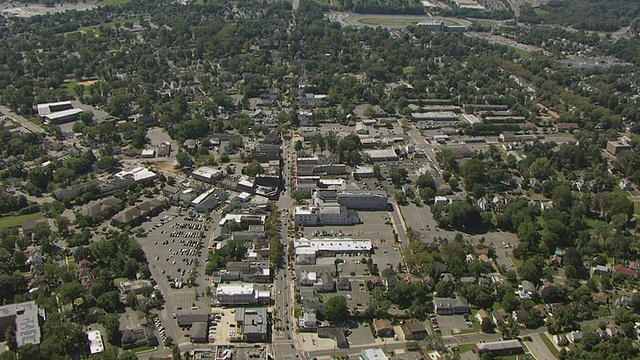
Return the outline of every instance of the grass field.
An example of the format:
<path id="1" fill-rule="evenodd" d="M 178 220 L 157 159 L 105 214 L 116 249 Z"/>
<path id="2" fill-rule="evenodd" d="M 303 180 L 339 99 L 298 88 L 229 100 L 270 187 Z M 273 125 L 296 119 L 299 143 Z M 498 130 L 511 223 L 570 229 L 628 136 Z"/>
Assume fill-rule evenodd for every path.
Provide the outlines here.
<path id="1" fill-rule="evenodd" d="M 525 59 L 530 58 L 532 57 L 532 53 L 523 49 L 518 48 L 514 47 L 515 53 L 519 55 L 521 58 Z"/>
<path id="2" fill-rule="evenodd" d="M 543 341 L 552 354 L 557 358 L 559 358 L 559 352 L 558 350 L 546 334 L 543 333 L 539 335 Z"/>
<path id="3" fill-rule="evenodd" d="M 23 222 L 31 220 L 38 220 L 43 218 L 43 213 L 35 213 L 33 214 L 23 215 L 6 217 L 0 218 L 0 229 L 4 229 L 8 228 L 19 227 Z"/>
<path id="4" fill-rule="evenodd" d="M 75 96 L 75 90 L 76 82 L 74 81 L 64 81 L 61 87 L 67 91 L 69 93 Z"/>

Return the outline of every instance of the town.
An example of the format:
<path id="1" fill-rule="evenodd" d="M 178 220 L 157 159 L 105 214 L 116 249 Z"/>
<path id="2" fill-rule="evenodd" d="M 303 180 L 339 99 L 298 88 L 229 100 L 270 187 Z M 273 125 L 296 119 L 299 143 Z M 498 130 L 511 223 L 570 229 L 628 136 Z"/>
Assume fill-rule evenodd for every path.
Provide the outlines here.
<path id="1" fill-rule="evenodd" d="M 553 2 L 533 5 L 526 1 L 457 1 L 345 2 L 186 2 L 136 0 L 75 4 L 2 4 L 3 42 L 0 46 L 0 285 L 0 360 L 33 359 L 317 359 L 632 359 L 640 357 L 640 306 L 637 219 L 640 212 L 639 61 L 638 5 L 623 5 L 635 17 L 603 15 L 603 24 L 556 17 Z"/>

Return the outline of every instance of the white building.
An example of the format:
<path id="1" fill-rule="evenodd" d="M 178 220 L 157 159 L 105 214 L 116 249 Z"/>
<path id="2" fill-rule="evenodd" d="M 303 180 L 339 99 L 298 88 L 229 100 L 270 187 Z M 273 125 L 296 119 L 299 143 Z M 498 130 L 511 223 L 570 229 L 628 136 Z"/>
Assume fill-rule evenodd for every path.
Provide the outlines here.
<path id="1" fill-rule="evenodd" d="M 369 134 L 369 130 L 367 126 L 365 124 L 361 123 L 357 123 L 355 126 L 356 132 L 356 134 L 362 135 L 366 135 Z"/>
<path id="2" fill-rule="evenodd" d="M 299 238 L 294 241 L 294 247 L 297 255 L 307 255 L 313 252 L 316 256 L 329 255 L 333 255 L 341 253 L 350 253 L 361 254 L 370 253 L 374 247 L 370 239 L 333 238 L 313 238 L 309 239 L 305 238 Z"/>
<path id="3" fill-rule="evenodd" d="M 336 204 L 328 204 L 330 205 L 316 206 L 299 206 L 295 207 L 294 214 L 295 224 L 305 226 L 339 225 L 350 225 L 357 224 L 361 222 L 356 212 L 348 210 L 343 206 Z"/>
<path id="4" fill-rule="evenodd" d="M 216 179 L 217 180 L 221 179 L 225 174 L 220 170 L 205 166 L 203 166 L 194 170 L 192 173 L 193 178 L 197 180 L 209 183 L 213 183 Z"/>
<path id="5" fill-rule="evenodd" d="M 355 170 L 354 168 L 352 174 L 354 177 L 365 178 L 371 178 L 375 177 L 375 173 L 373 167 L 371 166 L 356 166 Z"/>
<path id="6" fill-rule="evenodd" d="M 209 211 L 215 208 L 227 199 L 227 194 L 222 190 L 217 188 L 213 188 L 206 191 L 195 198 L 190 204 L 194 207 L 197 212 L 202 213 Z"/>
<path id="7" fill-rule="evenodd" d="M 218 302 L 223 306 L 230 305 L 248 305 L 269 303 L 270 299 L 270 290 L 256 290 L 253 284 L 243 283 L 232 283 L 230 284 L 219 284 L 214 291 L 215 296 Z"/>
<path id="8" fill-rule="evenodd" d="M 381 348 L 374 348 L 370 349 L 363 349 L 361 352 L 361 358 L 364 360 L 387 360 L 389 359 Z"/>
<path id="9" fill-rule="evenodd" d="M 394 161 L 398 160 L 398 157 L 396 153 L 393 149 L 382 149 L 378 150 L 369 150 L 363 151 L 369 156 L 370 160 L 374 162 L 381 161 Z"/>
<path id="10" fill-rule="evenodd" d="M 387 200 L 387 193 L 384 191 L 345 191 L 337 194 L 337 203 L 346 207 L 349 209 L 360 210 L 386 210 L 388 205 Z"/>
<path id="11" fill-rule="evenodd" d="M 137 167 L 133 169 L 126 171 L 121 171 L 115 174 L 115 177 L 120 178 L 118 179 L 124 180 L 130 177 L 136 182 L 147 180 L 155 179 L 157 176 L 157 174 L 150 170 L 143 167 Z"/>
<path id="12" fill-rule="evenodd" d="M 85 332 L 89 341 L 90 353 L 92 355 L 102 353 L 104 350 L 104 343 L 101 334 L 99 330 L 95 330 L 91 331 Z"/>

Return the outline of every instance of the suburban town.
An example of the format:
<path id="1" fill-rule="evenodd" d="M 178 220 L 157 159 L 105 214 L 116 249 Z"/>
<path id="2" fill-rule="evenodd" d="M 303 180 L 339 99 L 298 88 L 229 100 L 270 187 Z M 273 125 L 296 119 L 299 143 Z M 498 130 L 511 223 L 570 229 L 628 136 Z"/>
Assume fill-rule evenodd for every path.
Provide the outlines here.
<path id="1" fill-rule="evenodd" d="M 114 0 L 74 2 L 47 1 L 0 3 L 0 151 L 0 360 L 262 359 L 266 360 L 623 359 L 640 359 L 640 236 L 636 232 L 640 215 L 640 3 L 602 0 L 603 12 L 594 18 L 592 1 L 465 0 L 341 1 L 184 1 Z"/>

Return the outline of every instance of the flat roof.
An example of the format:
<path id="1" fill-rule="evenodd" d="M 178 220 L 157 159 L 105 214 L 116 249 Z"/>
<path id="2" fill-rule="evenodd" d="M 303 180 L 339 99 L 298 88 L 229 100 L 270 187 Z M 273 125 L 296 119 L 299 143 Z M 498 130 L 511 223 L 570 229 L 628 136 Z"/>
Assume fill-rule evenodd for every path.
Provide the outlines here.
<path id="1" fill-rule="evenodd" d="M 43 319 L 44 317 L 44 310 L 39 309 L 34 301 L 22 302 L 24 303 L 11 304 L 0 306 L 0 319 L 15 316 L 16 334 L 16 340 L 18 347 L 27 344 L 40 344 L 41 340 L 41 335 L 38 317 L 41 311 L 43 312 Z"/>
<path id="2" fill-rule="evenodd" d="M 371 159 L 382 158 L 397 158 L 397 155 L 393 149 L 378 149 L 376 150 L 366 150 L 365 153 L 367 153 Z"/>
<path id="3" fill-rule="evenodd" d="M 389 359 L 381 348 L 374 348 L 370 349 L 364 349 L 361 351 L 361 355 L 364 360 L 387 360 Z"/>
<path id="4" fill-rule="evenodd" d="M 44 118 L 48 120 L 53 120 L 73 115 L 77 115 L 83 112 L 83 109 L 74 108 L 70 109 L 51 113 L 47 114 L 44 115 Z"/>
<path id="5" fill-rule="evenodd" d="M 336 252 L 345 251 L 369 251 L 373 248 L 372 241 L 369 239 L 334 238 L 315 238 L 309 239 L 305 238 L 301 238 L 294 241 L 294 248 L 296 249 L 310 248 L 315 250 L 316 252 L 321 251 L 332 251 Z"/>
<path id="6" fill-rule="evenodd" d="M 197 176 L 199 176 L 210 179 L 214 177 L 218 176 L 223 172 L 221 171 L 210 167 L 204 166 L 203 166 L 196 169 L 192 172 L 192 175 Z"/>
<path id="7" fill-rule="evenodd" d="M 103 340 L 101 334 L 99 330 L 94 330 L 92 331 L 87 331 L 86 334 L 89 341 L 90 351 L 91 355 L 101 353 L 104 351 L 104 345 Z"/>
<path id="8" fill-rule="evenodd" d="M 69 100 L 65 101 L 53 102 L 47 103 L 37 104 L 37 111 L 39 116 L 43 116 L 51 113 L 50 107 L 55 106 L 60 106 L 65 105 L 72 106 L 71 102 Z"/>
<path id="9" fill-rule="evenodd" d="M 254 294 L 254 288 L 253 284 L 245 283 L 233 283 L 229 284 L 219 284 L 216 289 L 216 295 L 231 295 L 250 294 Z"/>

